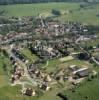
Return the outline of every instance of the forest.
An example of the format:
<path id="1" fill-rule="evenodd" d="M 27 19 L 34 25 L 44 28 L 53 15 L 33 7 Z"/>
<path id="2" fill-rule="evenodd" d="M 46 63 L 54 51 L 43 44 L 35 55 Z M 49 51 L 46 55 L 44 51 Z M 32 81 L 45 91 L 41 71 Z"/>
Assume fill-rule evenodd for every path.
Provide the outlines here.
<path id="1" fill-rule="evenodd" d="M 99 2 L 99 0 L 0 0 L 0 5 L 4 5 L 13 4 L 23 4 L 34 3 L 38 3 L 51 2 L 90 2 L 95 3 Z"/>

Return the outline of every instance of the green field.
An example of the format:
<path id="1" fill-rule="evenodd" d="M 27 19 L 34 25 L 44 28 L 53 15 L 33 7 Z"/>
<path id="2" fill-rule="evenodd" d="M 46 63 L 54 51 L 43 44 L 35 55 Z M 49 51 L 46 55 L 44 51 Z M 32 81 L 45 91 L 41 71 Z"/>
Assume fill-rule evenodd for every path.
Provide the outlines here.
<path id="1" fill-rule="evenodd" d="M 49 72 L 54 72 L 58 70 L 59 69 L 63 69 L 68 67 L 72 65 L 77 65 L 79 67 L 86 67 L 84 66 L 92 68 L 93 65 L 87 62 L 87 61 L 73 60 L 73 59 L 65 62 L 61 62 L 60 59 L 52 59 L 54 60 L 50 60 L 49 59 L 48 64 L 47 66 L 46 65 L 47 64 L 43 65 L 43 66 L 46 70 L 49 74 Z M 46 66 L 46 67 L 44 67 L 45 66 Z"/>
<path id="2" fill-rule="evenodd" d="M 34 54 L 32 54 L 32 52 L 28 49 L 26 48 L 19 51 L 24 55 L 24 56 L 30 60 L 31 63 L 32 61 L 32 63 L 36 61 L 37 59 L 38 61 L 38 57 Z"/>
<path id="3" fill-rule="evenodd" d="M 62 62 L 64 62 L 69 61 L 75 59 L 71 56 L 67 56 L 67 57 L 60 58 L 59 60 Z"/>
<path id="4" fill-rule="evenodd" d="M 80 85 L 80 87 L 77 87 L 75 90 L 75 92 L 71 92 L 70 90 L 63 92 L 68 96 L 69 100 L 98 100 L 99 96 L 99 90 L 98 92 L 99 88 L 99 78 L 98 78 L 96 79 L 95 79 L 91 81 L 88 82 L 88 81 L 85 82 Z M 86 97 L 87 97 L 87 98 L 86 99 Z"/>
<path id="5" fill-rule="evenodd" d="M 74 10 L 78 8 L 79 6 L 79 4 L 73 3 L 74 4 L 66 3 L 42 3 L 40 4 L 23 4 L 11 5 L 1 6 L 0 8 L 5 10 L 5 15 L 8 16 L 37 16 L 39 14 L 45 13 L 45 14 L 49 12 L 50 14 L 52 9 L 67 10 Z"/>
<path id="6" fill-rule="evenodd" d="M 42 3 L 40 4 L 20 4 L 12 5 L 0 6 L 0 10 L 4 10 L 5 11 L 3 15 L 6 16 L 22 16 L 20 17 L 25 16 L 38 16 L 38 15 L 50 17 L 54 15 L 51 14 L 52 9 L 56 9 L 61 11 L 62 13 L 65 12 L 67 13 L 61 15 L 61 16 L 54 18 L 57 19 L 58 19 L 62 21 L 63 22 L 68 20 L 73 21 L 79 21 L 84 23 L 93 24 L 99 24 L 99 17 L 95 15 L 99 14 L 99 4 L 93 5 L 90 6 L 92 7 L 85 9 L 80 9 L 80 3 Z"/>
<path id="7" fill-rule="evenodd" d="M 85 41 L 81 42 L 81 46 L 84 47 L 85 46 L 90 47 L 88 46 L 93 46 L 93 47 L 98 45 L 99 43 L 99 39 L 97 37 L 97 39 Z"/>

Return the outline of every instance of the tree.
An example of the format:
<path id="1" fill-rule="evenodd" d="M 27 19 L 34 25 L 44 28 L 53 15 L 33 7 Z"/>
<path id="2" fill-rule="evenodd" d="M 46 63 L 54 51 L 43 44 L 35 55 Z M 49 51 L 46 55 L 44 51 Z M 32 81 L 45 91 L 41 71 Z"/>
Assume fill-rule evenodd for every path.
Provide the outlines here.
<path id="1" fill-rule="evenodd" d="M 5 63 L 4 62 L 3 66 L 2 66 L 4 71 L 7 71 L 7 67 Z"/>
<path id="2" fill-rule="evenodd" d="M 57 16 L 61 15 L 61 12 L 59 10 L 53 9 L 52 10 L 52 14 L 56 15 Z"/>
<path id="3" fill-rule="evenodd" d="M 79 59 L 82 60 L 89 60 L 90 59 L 90 55 L 87 53 L 79 53 L 78 56 Z"/>
<path id="4" fill-rule="evenodd" d="M 9 56 L 7 52 L 5 52 L 7 51 L 3 49 L 2 51 L 4 55 L 4 56 L 8 57 Z"/>
<path id="5" fill-rule="evenodd" d="M 19 4 L 30 3 L 34 3 L 47 2 L 87 2 L 91 3 L 89 2 L 95 3 L 99 2 L 99 0 L 0 0 L 0 4 L 4 5 L 13 4 Z"/>

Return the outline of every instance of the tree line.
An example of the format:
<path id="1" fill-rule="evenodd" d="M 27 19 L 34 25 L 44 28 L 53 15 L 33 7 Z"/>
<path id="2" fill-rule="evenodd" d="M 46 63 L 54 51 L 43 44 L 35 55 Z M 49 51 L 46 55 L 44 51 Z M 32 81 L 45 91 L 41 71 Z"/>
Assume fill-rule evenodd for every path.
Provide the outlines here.
<path id="1" fill-rule="evenodd" d="M 0 0 L 0 5 L 4 5 L 13 4 L 21 4 L 34 3 L 38 3 L 51 2 L 99 2 L 99 0 Z"/>

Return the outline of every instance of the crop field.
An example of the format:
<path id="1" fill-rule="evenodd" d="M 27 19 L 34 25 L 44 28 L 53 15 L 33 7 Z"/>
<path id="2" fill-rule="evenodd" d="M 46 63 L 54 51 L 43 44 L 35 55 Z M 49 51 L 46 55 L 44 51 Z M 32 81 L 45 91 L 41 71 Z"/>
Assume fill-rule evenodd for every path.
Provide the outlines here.
<path id="1" fill-rule="evenodd" d="M 39 4 L 22 4 L 10 5 L 0 6 L 0 10 L 2 11 L 2 10 L 4 11 L 3 15 L 6 16 L 15 16 L 19 17 L 20 15 L 20 17 L 25 16 L 37 16 L 39 15 L 43 17 L 51 17 L 53 16 L 51 12 L 52 12 L 52 9 L 55 9 L 60 11 L 61 13 L 61 15 L 57 17 L 53 17 L 56 19 L 58 19 L 63 22 L 66 21 L 70 20 L 71 21 L 77 21 L 85 23 L 92 24 L 96 25 L 99 24 L 99 18 L 98 16 L 99 12 L 98 8 L 99 10 L 99 4 L 95 4 L 90 6 L 86 8 L 80 8 L 80 3 L 41 3 Z"/>

